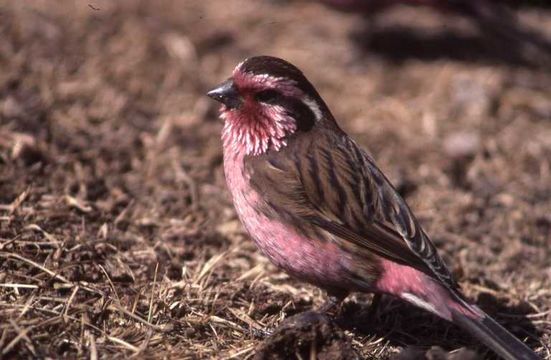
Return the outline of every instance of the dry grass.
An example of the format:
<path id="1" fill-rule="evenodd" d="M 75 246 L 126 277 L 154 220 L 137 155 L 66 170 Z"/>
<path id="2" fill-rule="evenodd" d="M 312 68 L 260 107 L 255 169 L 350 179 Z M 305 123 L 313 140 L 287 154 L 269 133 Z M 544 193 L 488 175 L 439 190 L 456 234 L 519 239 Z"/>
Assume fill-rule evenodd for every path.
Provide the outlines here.
<path id="1" fill-rule="evenodd" d="M 322 291 L 292 280 L 272 267 L 257 251 L 239 226 L 226 192 L 222 173 L 217 108 L 202 95 L 208 87 L 224 78 L 244 56 L 263 53 L 282 56 L 299 65 L 315 83 L 345 128 L 374 153 L 379 163 L 401 189 L 451 264 L 467 294 L 545 357 L 551 360 L 551 120 L 550 73 L 527 66 L 513 65 L 489 55 L 447 57 L 444 53 L 420 61 L 410 45 L 406 56 L 398 60 L 384 48 L 374 53 L 360 52 L 348 34 L 362 25 L 360 19 L 332 12 L 314 3 L 234 0 L 221 7 L 220 2 L 162 0 L 157 2 L 127 1 L 0 1 L 0 210 L 0 358 L 251 358 L 265 330 L 278 324 L 284 318 L 319 305 L 323 300 Z M 386 298 L 375 319 L 366 320 L 369 296 L 355 295 L 346 302 L 339 325 L 357 353 L 366 358 L 386 358 L 406 345 L 441 346 L 449 350 L 476 344 L 457 329 L 407 305 Z M 404 9 L 387 15 L 377 31 L 384 36 L 386 24 L 416 22 L 437 32 L 446 20 L 454 31 L 474 31 L 460 19 L 448 19 L 426 9 Z M 550 10 L 523 11 L 523 19 L 551 32 Z M 389 42 L 401 40 L 389 30 Z"/>

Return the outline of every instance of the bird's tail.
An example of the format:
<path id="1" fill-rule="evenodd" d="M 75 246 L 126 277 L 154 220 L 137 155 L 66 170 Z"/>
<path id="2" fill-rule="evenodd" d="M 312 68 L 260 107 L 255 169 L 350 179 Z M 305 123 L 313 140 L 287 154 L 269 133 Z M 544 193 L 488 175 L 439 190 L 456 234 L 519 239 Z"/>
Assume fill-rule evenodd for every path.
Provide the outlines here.
<path id="1" fill-rule="evenodd" d="M 473 318 L 457 310 L 451 309 L 453 322 L 455 323 L 471 334 L 503 358 L 507 360 L 540 360 L 542 359 L 522 342 L 505 329 L 489 316 L 481 311 L 480 309 L 476 308 L 477 312 L 483 315 L 479 318 Z M 469 307 L 474 307 L 471 305 L 465 305 Z"/>

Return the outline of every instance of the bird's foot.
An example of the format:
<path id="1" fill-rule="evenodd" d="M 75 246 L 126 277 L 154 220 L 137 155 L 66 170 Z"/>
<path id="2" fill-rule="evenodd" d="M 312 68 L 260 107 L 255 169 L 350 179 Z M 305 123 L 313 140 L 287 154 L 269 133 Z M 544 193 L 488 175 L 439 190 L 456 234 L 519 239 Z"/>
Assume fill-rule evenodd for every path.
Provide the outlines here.
<path id="1" fill-rule="evenodd" d="M 306 311 L 293 316 L 286 319 L 277 329 L 300 328 L 312 327 L 317 325 L 317 324 L 330 322 L 330 319 L 328 315 L 320 311 L 310 310 L 311 311 Z"/>
<path id="2" fill-rule="evenodd" d="M 339 293 L 329 293 L 327 299 L 321 306 L 317 311 L 324 314 L 334 315 L 338 315 L 340 313 L 342 302 L 346 298 L 347 294 Z"/>
<path id="3" fill-rule="evenodd" d="M 340 313 L 342 302 L 347 295 L 342 293 L 332 293 L 334 292 L 328 294 L 327 300 L 316 310 L 306 311 L 290 317 L 284 320 L 278 327 L 274 328 L 263 329 L 251 328 L 250 332 L 254 337 L 263 338 L 270 337 L 276 332 L 282 329 L 297 328 L 302 328 L 316 326 L 322 323 L 328 323 Z"/>
<path id="4" fill-rule="evenodd" d="M 263 329 L 250 327 L 249 330 L 250 334 L 255 338 L 263 339 L 272 336 L 276 328 L 270 327 Z"/>

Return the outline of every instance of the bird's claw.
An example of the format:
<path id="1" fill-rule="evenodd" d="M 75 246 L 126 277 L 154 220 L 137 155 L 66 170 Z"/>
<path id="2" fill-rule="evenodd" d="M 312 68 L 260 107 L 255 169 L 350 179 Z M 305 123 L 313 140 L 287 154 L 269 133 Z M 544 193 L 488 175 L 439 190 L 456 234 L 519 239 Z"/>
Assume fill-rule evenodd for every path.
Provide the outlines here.
<path id="1" fill-rule="evenodd" d="M 262 338 L 260 339 L 266 338 L 272 336 L 275 330 L 275 328 L 271 327 L 265 329 L 255 328 L 251 327 L 249 330 L 250 333 L 253 337 L 258 338 Z"/>

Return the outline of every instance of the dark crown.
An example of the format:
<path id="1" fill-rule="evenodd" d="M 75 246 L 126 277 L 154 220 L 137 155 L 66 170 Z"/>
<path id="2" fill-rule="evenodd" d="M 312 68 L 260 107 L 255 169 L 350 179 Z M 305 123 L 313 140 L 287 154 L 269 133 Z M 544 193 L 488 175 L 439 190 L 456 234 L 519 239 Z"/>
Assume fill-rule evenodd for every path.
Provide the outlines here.
<path id="1" fill-rule="evenodd" d="M 302 81 L 306 80 L 302 72 L 296 67 L 290 63 L 280 58 L 269 56 L 255 56 L 247 59 L 243 62 L 240 68 L 241 71 L 257 75 L 265 74 L 276 77 L 282 77 L 297 81 L 302 80 Z"/>
<path id="2" fill-rule="evenodd" d="M 280 58 L 269 56 L 254 56 L 245 60 L 240 67 L 240 72 L 256 75 L 267 75 L 296 81 L 296 87 L 302 90 L 306 94 L 315 100 L 319 102 L 321 106 L 326 107 L 323 101 L 313 86 L 296 66 Z"/>

